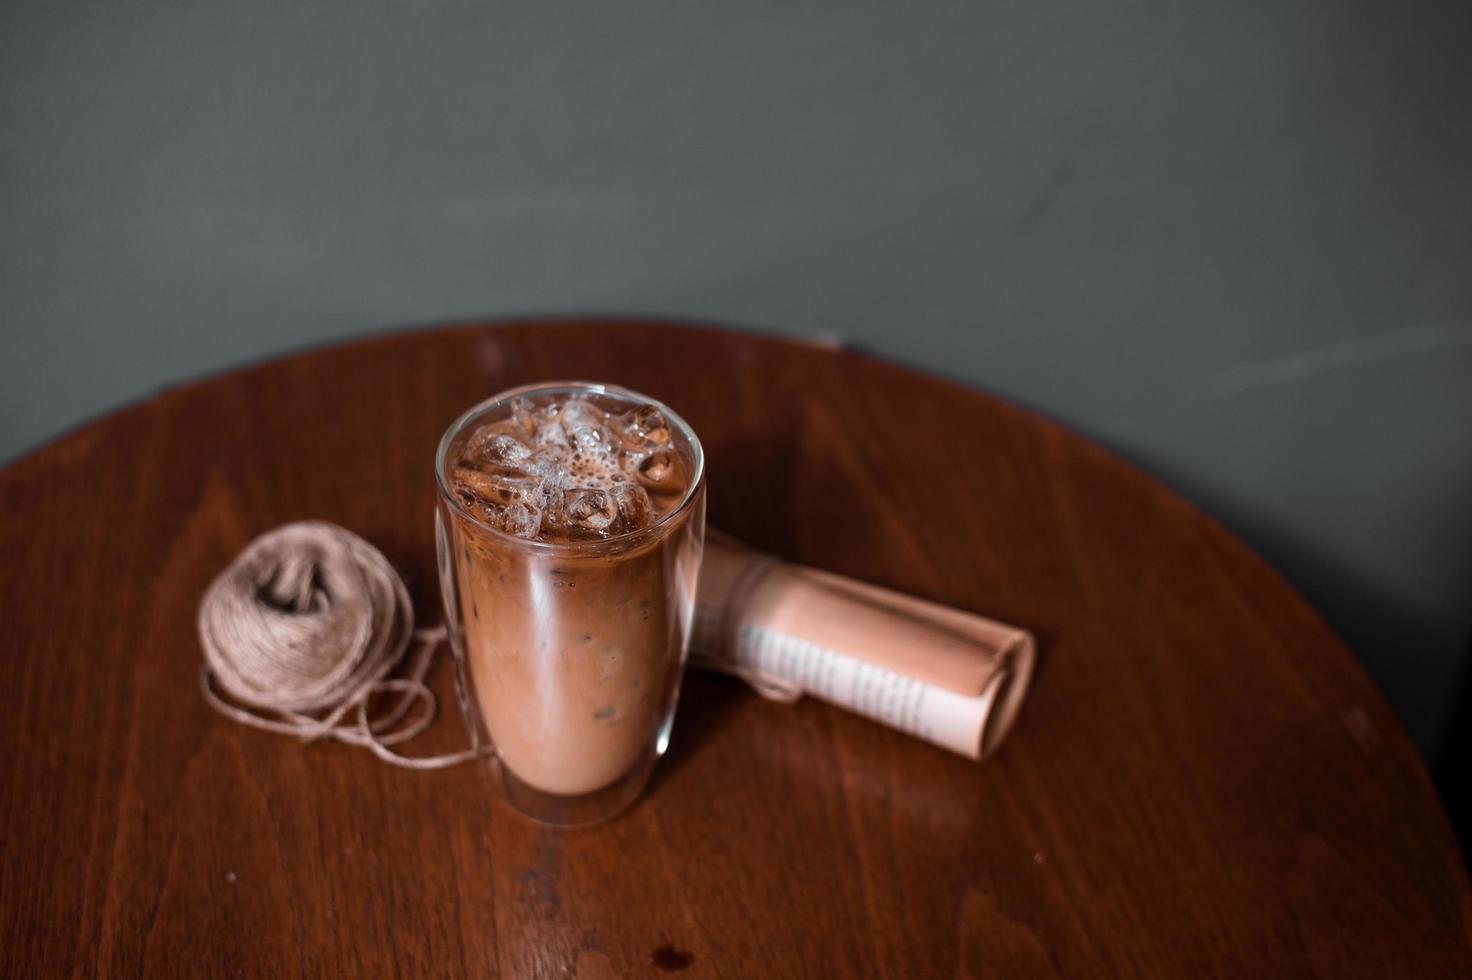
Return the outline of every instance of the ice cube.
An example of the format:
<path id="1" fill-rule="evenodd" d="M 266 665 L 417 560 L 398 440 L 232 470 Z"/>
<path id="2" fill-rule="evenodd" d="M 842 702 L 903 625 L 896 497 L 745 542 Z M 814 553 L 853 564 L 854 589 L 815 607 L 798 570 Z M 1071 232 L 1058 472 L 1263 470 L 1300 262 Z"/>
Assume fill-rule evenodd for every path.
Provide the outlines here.
<path id="1" fill-rule="evenodd" d="M 475 502 L 496 507 L 504 506 L 516 500 L 522 499 L 537 489 L 538 481 L 535 476 L 519 468 L 508 466 L 500 466 L 488 468 L 474 468 L 460 465 L 452 472 L 452 481 L 463 500 L 470 497 Z"/>
<path id="2" fill-rule="evenodd" d="M 563 427 L 572 449 L 593 453 L 608 449 L 612 443 L 611 434 L 605 427 L 594 423 L 581 421 L 570 422 L 564 421 Z"/>
<path id="3" fill-rule="evenodd" d="M 563 499 L 563 512 L 568 525 L 589 531 L 600 532 L 606 531 L 619 514 L 617 503 L 607 491 L 598 488 L 580 487 L 565 492 Z"/>
<path id="4" fill-rule="evenodd" d="M 588 401 L 578 398 L 573 398 L 561 404 L 559 417 L 564 426 L 571 426 L 577 424 L 596 424 L 602 422 L 605 417 L 604 413 Z"/>
<path id="5" fill-rule="evenodd" d="M 668 443 L 670 436 L 668 424 L 661 411 L 655 405 L 644 405 L 625 413 L 620 419 L 625 442 L 631 449 L 655 449 Z"/>
<path id="6" fill-rule="evenodd" d="M 637 530 L 650 524 L 651 508 L 651 501 L 646 491 L 638 483 L 620 482 L 611 487 L 608 492 L 617 507 L 618 515 L 616 530 L 620 533 Z"/>
<path id="7" fill-rule="evenodd" d="M 565 447 L 552 447 L 537 451 L 523 463 L 527 471 L 535 477 L 544 495 L 550 499 L 557 499 L 563 490 L 569 485 L 572 469 L 571 459 Z"/>
<path id="8" fill-rule="evenodd" d="M 542 511 L 525 500 L 516 500 L 509 504 L 501 511 L 499 525 L 506 533 L 525 538 L 535 538 L 540 531 L 542 520 Z"/>
<path id="9" fill-rule="evenodd" d="M 529 437 L 534 433 L 536 428 L 536 410 L 530 400 L 521 396 L 512 399 L 510 406 L 510 420 L 521 430 L 522 436 Z"/>
<path id="10" fill-rule="evenodd" d="M 538 449 L 553 447 L 565 447 L 569 445 L 567 435 L 562 425 L 555 419 L 542 418 L 537 420 L 535 430 L 532 439 L 532 445 Z"/>
<path id="11" fill-rule="evenodd" d="M 674 454 L 667 450 L 661 450 L 650 454 L 637 465 L 637 478 L 644 487 L 660 492 L 672 492 L 679 489 L 679 468 Z"/>
<path id="12" fill-rule="evenodd" d="M 476 432 L 467 445 L 465 456 L 476 461 L 487 461 L 499 463 L 517 462 L 531 455 L 532 450 L 521 441 L 498 425 L 482 429 Z"/>

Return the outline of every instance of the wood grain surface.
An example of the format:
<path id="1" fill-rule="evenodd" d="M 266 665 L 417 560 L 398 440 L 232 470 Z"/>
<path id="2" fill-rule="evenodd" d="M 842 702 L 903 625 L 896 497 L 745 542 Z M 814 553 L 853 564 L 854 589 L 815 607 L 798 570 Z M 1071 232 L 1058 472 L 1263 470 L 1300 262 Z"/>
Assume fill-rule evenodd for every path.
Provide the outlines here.
<path id="1" fill-rule="evenodd" d="M 1277 574 L 1212 520 L 1111 454 L 1023 408 L 853 352 L 703 328 L 639 322 L 558 321 L 459 327 L 401 334 L 306 353 L 170 390 L 78 430 L 0 470 L 0 649 L 7 687 L 0 719 L 0 975 L 9 976 L 1112 976 L 1472 976 L 1472 895 L 1455 839 L 1411 743 L 1348 650 Z M 432 541 L 432 452 L 443 429 L 468 404 L 516 383 L 553 378 L 613 380 L 667 400 L 701 432 L 709 454 L 711 523 L 781 555 L 1029 627 L 1040 637 L 1041 665 L 1029 703 L 1000 754 L 978 765 L 819 703 L 767 704 L 728 678 L 689 675 L 671 749 L 644 801 L 617 822 L 562 833 L 528 823 L 497 798 L 485 767 L 406 773 L 339 744 L 308 746 L 221 720 L 196 695 L 195 607 L 206 584 L 253 536 L 292 519 L 327 518 L 368 537 L 406 575 L 422 621 L 438 620 Z M 464 730 L 449 716 L 418 746 L 426 753 L 460 744 Z"/>

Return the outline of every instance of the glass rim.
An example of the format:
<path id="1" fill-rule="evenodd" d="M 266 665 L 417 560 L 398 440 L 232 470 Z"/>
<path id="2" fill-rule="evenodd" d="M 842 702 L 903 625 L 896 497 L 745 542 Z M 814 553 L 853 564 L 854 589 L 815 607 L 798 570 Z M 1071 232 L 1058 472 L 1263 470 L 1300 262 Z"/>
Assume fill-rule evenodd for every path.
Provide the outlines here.
<path id="1" fill-rule="evenodd" d="M 582 553 L 634 544 L 657 537 L 693 504 L 704 482 L 705 466 L 703 446 L 691 426 L 676 412 L 663 402 L 635 390 L 611 383 L 570 380 L 535 382 L 504 390 L 468 408 L 453 421 L 441 437 L 435 455 L 435 477 L 440 498 L 458 515 L 476 527 L 514 546 L 549 553 Z M 609 537 L 576 541 L 556 542 L 525 538 L 510 534 L 469 511 L 449 487 L 446 469 L 448 451 L 452 442 L 472 421 L 514 398 L 550 392 L 583 393 L 609 395 L 636 403 L 653 405 L 677 428 L 691 447 L 694 458 L 692 478 L 678 504 L 654 523 L 642 528 Z"/>

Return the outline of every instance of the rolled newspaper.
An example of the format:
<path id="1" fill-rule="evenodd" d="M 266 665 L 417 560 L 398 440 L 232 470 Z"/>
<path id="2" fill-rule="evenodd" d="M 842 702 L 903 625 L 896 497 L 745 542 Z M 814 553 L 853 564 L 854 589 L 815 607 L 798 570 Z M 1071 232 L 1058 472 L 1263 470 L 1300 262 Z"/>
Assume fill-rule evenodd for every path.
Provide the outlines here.
<path id="1" fill-rule="evenodd" d="M 968 613 L 825 572 L 786 563 L 747 548 L 727 536 L 712 533 L 705 548 L 691 648 L 692 664 L 740 676 L 765 697 L 789 702 L 808 694 L 976 760 L 991 753 L 1011 728 L 1030 682 L 1035 660 L 1034 638 L 1026 631 Z"/>

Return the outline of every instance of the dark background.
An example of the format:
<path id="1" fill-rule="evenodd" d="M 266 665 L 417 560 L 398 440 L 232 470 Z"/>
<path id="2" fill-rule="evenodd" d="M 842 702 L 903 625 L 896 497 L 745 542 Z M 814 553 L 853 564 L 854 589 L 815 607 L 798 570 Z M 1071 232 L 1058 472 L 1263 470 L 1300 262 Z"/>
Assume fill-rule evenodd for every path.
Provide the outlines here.
<path id="1" fill-rule="evenodd" d="M 522 313 L 627 312 L 698 318 L 840 339 L 1019 398 L 1114 447 L 1218 516 L 1286 572 L 1354 646 L 1432 762 L 1455 768 L 1472 616 L 1472 6 L 1465 3 L 1189 2 L 503 4 L 426 0 L 243 2 L 0 0 L 0 460 L 158 385 L 291 348 L 391 326 Z"/>

